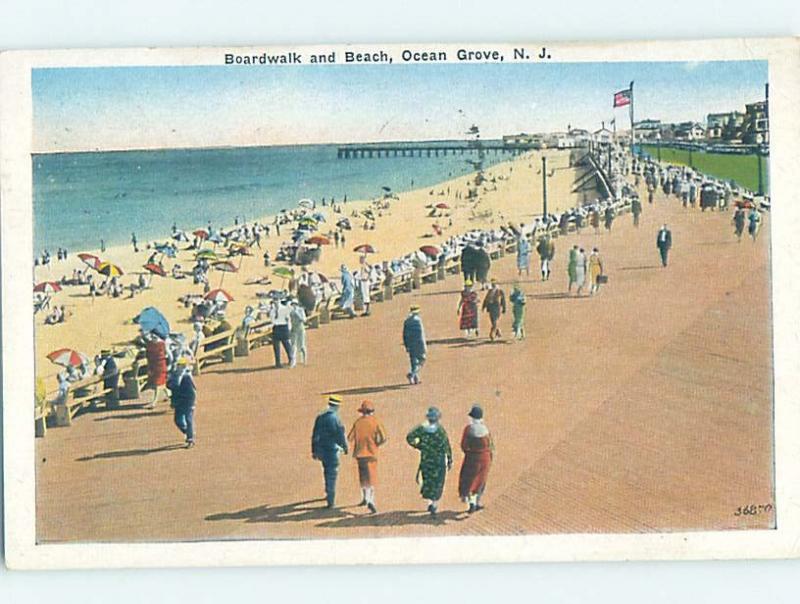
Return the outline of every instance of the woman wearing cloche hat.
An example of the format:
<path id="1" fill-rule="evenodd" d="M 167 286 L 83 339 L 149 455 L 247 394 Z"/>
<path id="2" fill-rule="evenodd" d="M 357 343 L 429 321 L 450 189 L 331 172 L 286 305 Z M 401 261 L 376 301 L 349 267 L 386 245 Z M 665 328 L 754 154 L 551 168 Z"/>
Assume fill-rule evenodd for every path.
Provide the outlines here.
<path id="1" fill-rule="evenodd" d="M 440 423 L 441 413 L 437 407 L 430 407 L 426 415 L 427 422 L 418 426 L 407 435 L 407 441 L 409 445 L 420 451 L 420 462 L 417 474 L 417 483 L 421 482 L 421 494 L 423 498 L 429 500 L 428 510 L 434 517 L 438 510 L 438 502 L 442 495 L 446 474 L 452 467 L 452 451 L 447 433 Z"/>
<path id="2" fill-rule="evenodd" d="M 483 508 L 480 501 L 485 490 L 487 478 L 493 457 L 494 447 L 492 439 L 488 429 L 483 422 L 483 409 L 476 403 L 469 412 L 470 422 L 464 429 L 461 441 L 461 448 L 465 455 L 462 465 L 459 478 L 459 495 L 465 502 L 469 504 L 468 513 L 472 513 Z"/>
<path id="3" fill-rule="evenodd" d="M 353 445 L 353 455 L 358 464 L 359 478 L 362 494 L 362 500 L 361 505 L 366 505 L 372 514 L 377 512 L 375 501 L 375 488 L 377 480 L 377 462 L 378 448 L 385 443 L 387 437 L 385 429 L 381 422 L 374 415 L 374 406 L 371 401 L 363 400 L 358 410 L 363 415 L 355 421 L 348 435 L 348 439 Z"/>

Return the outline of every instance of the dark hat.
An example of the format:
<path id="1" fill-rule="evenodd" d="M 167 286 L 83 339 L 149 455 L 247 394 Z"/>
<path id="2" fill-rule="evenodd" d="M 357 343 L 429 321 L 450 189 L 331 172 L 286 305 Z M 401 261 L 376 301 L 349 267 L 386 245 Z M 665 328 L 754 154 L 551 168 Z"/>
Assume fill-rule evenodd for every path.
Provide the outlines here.
<path id="1" fill-rule="evenodd" d="M 441 413 L 439 409 L 435 406 L 431 406 L 428 410 L 426 414 L 427 419 L 437 420 L 441 417 Z"/>
<path id="2" fill-rule="evenodd" d="M 477 419 L 483 419 L 483 411 L 480 406 L 476 404 L 477 405 L 473 405 L 467 416 Z"/>

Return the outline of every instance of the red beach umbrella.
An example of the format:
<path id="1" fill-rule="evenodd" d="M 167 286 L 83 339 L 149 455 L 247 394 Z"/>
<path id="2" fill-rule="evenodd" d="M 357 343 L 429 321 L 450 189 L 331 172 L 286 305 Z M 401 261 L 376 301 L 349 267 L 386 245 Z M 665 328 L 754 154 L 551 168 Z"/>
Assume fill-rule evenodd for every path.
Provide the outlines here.
<path id="1" fill-rule="evenodd" d="M 330 239 L 324 236 L 320 235 L 314 235 L 306 240 L 305 243 L 309 244 L 318 245 L 330 245 Z"/>
<path id="2" fill-rule="evenodd" d="M 39 283 L 33 287 L 33 292 L 37 293 L 41 293 L 52 294 L 61 291 L 62 289 L 59 283 L 51 281 Z"/>
<path id="3" fill-rule="evenodd" d="M 209 234 L 207 230 L 203 229 L 198 229 L 193 232 L 193 235 L 198 238 L 202 240 L 208 239 L 209 235 Z"/>
<path id="4" fill-rule="evenodd" d="M 226 290 L 222 289 L 215 289 L 208 292 L 204 297 L 207 301 L 208 300 L 215 302 L 230 302 L 234 300 L 234 299 Z"/>
<path id="5" fill-rule="evenodd" d="M 438 257 L 440 253 L 439 249 L 437 247 L 430 245 L 424 245 L 419 248 L 419 250 L 428 256 L 433 257 Z"/>
<path id="6" fill-rule="evenodd" d="M 155 274 L 163 277 L 166 276 L 166 272 L 163 267 L 157 264 L 153 263 L 148 263 L 143 266 L 143 268 L 152 274 Z"/>
<path id="7" fill-rule="evenodd" d="M 78 253 L 78 258 L 86 264 L 93 269 L 97 269 L 101 263 L 101 259 L 97 256 L 93 254 L 87 253 Z"/>
<path id="8" fill-rule="evenodd" d="M 71 366 L 77 367 L 84 363 L 88 364 L 89 360 L 87 356 L 75 350 L 67 348 L 63 348 L 50 352 L 47 356 L 48 359 L 55 364 L 66 367 Z"/>
<path id="9" fill-rule="evenodd" d="M 356 246 L 353 250 L 354 252 L 364 254 L 370 254 L 376 252 L 375 248 L 369 244 L 363 244 Z"/>
<path id="10" fill-rule="evenodd" d="M 435 205 L 435 207 L 438 209 L 442 209 L 443 210 L 450 209 L 450 207 L 447 203 L 441 202 Z"/>

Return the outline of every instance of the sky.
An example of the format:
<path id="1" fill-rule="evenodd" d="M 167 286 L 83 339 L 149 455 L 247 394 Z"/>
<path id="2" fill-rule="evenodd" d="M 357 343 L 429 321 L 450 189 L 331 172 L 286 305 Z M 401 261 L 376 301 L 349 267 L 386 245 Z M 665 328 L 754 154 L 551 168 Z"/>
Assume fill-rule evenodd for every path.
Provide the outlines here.
<path id="1" fill-rule="evenodd" d="M 466 129 L 474 123 L 480 127 L 483 138 L 498 138 L 505 134 L 565 130 L 569 126 L 596 130 L 616 116 L 618 128 L 628 127 L 628 109 L 612 109 L 612 95 L 634 81 L 635 119 L 654 118 L 667 122 L 694 120 L 704 122 L 706 113 L 745 109 L 743 104 L 763 99 L 768 67 L 765 61 L 713 62 L 547 63 L 465 63 L 364 65 L 110 67 L 37 69 L 32 74 L 34 125 L 33 153 L 97 150 L 363 142 L 409 140 L 464 139 Z"/>

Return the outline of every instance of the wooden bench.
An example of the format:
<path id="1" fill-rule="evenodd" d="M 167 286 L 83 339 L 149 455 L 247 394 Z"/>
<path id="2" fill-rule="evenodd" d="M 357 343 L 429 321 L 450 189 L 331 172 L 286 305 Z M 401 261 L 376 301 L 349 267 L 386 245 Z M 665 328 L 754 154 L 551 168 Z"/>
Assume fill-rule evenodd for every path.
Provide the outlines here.
<path id="1" fill-rule="evenodd" d="M 195 375 L 199 375 L 203 367 L 214 361 L 218 361 L 226 363 L 230 363 L 234 361 L 234 350 L 236 345 L 235 338 L 235 329 L 230 329 L 218 334 L 212 335 L 204 339 L 202 345 L 202 350 L 198 352 L 195 361 Z M 211 349 L 207 348 L 211 345 Z"/>

